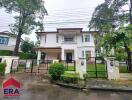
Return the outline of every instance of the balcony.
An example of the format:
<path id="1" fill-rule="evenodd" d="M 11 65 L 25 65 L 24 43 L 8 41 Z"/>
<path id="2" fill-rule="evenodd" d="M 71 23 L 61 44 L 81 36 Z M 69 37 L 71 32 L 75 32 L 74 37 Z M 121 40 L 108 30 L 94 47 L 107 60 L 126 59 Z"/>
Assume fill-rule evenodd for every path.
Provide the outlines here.
<path id="1" fill-rule="evenodd" d="M 75 41 L 62 41 L 62 44 L 77 44 L 77 42 Z"/>

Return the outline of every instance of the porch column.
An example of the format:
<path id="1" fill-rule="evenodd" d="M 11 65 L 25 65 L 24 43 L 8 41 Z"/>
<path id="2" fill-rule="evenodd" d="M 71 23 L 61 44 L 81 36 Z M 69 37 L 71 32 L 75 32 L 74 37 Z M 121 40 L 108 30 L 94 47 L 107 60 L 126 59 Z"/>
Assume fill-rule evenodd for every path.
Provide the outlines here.
<path id="1" fill-rule="evenodd" d="M 78 60 L 77 49 L 74 49 L 74 58 L 75 56 L 74 60 Z"/>
<path id="2" fill-rule="evenodd" d="M 61 60 L 65 60 L 65 55 L 63 47 L 61 50 Z"/>
<path id="3" fill-rule="evenodd" d="M 41 59 L 41 51 L 38 51 L 37 58 L 37 64 L 38 66 Z"/>

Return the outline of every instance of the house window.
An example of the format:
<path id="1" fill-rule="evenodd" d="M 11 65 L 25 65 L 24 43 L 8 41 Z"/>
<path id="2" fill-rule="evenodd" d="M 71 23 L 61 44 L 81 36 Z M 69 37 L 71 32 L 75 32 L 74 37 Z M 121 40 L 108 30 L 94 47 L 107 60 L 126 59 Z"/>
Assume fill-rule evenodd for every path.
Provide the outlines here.
<path id="1" fill-rule="evenodd" d="M 56 41 L 58 44 L 59 40 L 59 36 L 56 36 Z"/>
<path id="2" fill-rule="evenodd" d="M 7 37 L 0 37 L 0 44 L 8 45 L 9 38 Z"/>
<path id="3" fill-rule="evenodd" d="M 45 44 L 46 42 L 46 34 L 45 36 Z"/>
<path id="4" fill-rule="evenodd" d="M 81 38 L 82 40 L 83 43 L 83 34 Z"/>
<path id="5" fill-rule="evenodd" d="M 88 58 L 88 60 L 91 56 L 91 51 L 86 51 L 86 58 Z"/>
<path id="6" fill-rule="evenodd" d="M 90 35 L 88 34 L 84 36 L 84 41 L 86 42 L 90 42 Z"/>
<path id="7" fill-rule="evenodd" d="M 64 42 L 73 42 L 74 40 L 74 36 L 73 36 L 68 35 L 64 36 Z"/>

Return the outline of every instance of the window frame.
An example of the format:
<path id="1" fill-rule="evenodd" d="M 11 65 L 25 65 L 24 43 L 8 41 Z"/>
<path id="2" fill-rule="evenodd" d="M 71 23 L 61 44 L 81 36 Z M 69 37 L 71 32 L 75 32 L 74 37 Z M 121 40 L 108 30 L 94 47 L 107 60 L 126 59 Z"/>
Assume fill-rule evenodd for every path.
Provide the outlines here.
<path id="1" fill-rule="evenodd" d="M 91 35 L 90 34 L 86 34 L 82 37 L 85 37 L 83 38 L 84 40 L 82 41 L 86 42 L 90 42 L 91 40 Z"/>
<path id="2" fill-rule="evenodd" d="M 7 45 L 8 45 L 9 41 L 9 37 L 4 37 L 0 36 L 0 44 Z"/>
<path id="3" fill-rule="evenodd" d="M 60 36 L 56 35 L 56 43 L 59 43 L 59 37 Z"/>

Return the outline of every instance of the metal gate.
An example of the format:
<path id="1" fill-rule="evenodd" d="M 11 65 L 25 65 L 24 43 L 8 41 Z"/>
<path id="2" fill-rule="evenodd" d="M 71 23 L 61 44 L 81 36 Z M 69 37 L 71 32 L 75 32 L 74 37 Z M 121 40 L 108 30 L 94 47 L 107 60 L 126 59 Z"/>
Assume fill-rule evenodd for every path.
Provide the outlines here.
<path id="1" fill-rule="evenodd" d="M 105 60 L 97 57 L 91 57 L 86 59 L 87 65 L 87 73 L 89 78 L 107 78 L 108 74 L 107 76 L 107 65 Z"/>

